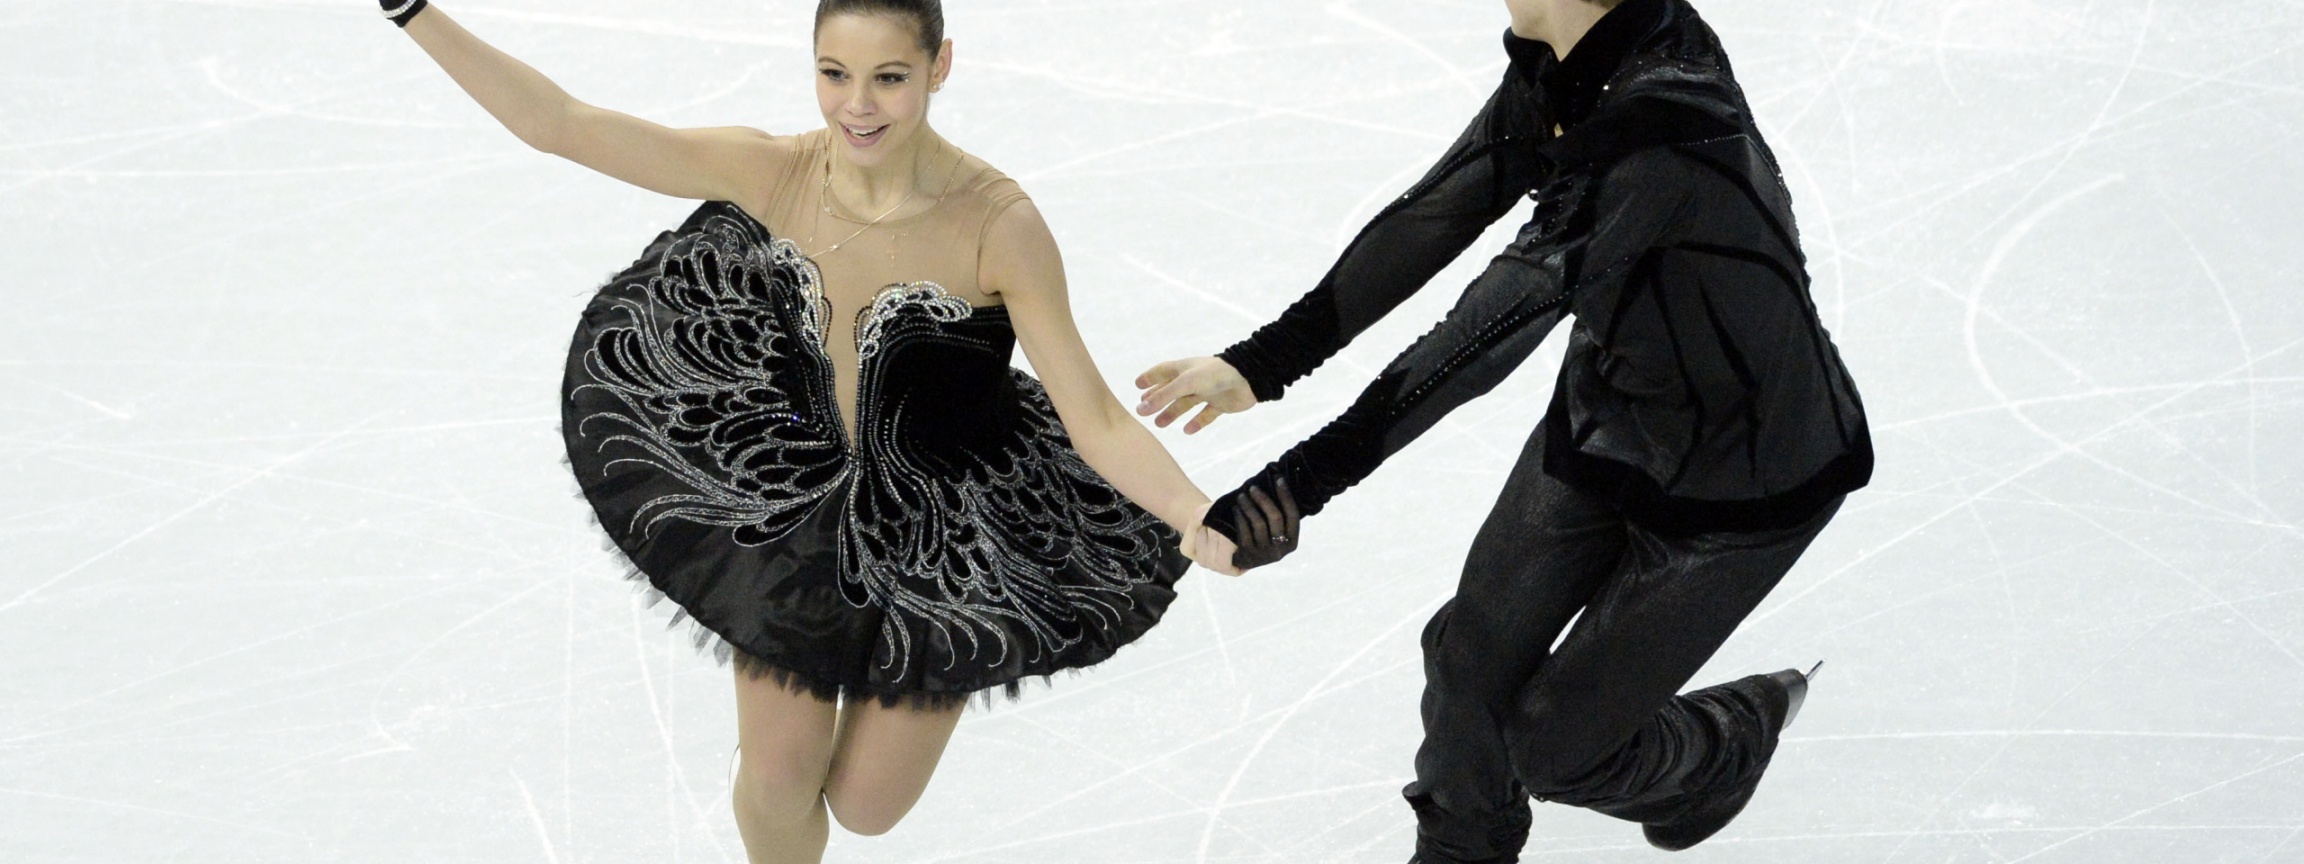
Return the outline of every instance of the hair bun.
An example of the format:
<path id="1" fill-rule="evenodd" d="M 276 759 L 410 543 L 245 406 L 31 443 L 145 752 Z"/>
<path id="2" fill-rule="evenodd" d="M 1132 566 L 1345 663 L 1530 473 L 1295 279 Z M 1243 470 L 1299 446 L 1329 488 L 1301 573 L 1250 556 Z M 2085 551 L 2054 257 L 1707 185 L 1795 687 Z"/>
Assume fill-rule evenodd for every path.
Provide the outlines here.
<path id="1" fill-rule="evenodd" d="M 944 38 L 944 23 L 940 0 L 819 0 L 814 20 L 814 32 L 820 33 L 824 21 L 836 15 L 878 15 L 908 18 L 916 25 L 919 46 L 933 57 L 939 52 Z"/>

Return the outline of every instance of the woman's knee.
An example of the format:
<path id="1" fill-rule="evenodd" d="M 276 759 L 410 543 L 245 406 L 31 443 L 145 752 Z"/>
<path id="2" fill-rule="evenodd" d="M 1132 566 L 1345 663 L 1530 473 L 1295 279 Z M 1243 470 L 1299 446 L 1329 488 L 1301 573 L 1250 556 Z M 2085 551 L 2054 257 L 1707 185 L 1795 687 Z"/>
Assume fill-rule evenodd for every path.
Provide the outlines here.
<path id="1" fill-rule="evenodd" d="M 845 718 L 838 749 L 824 787 L 825 800 L 833 816 L 846 830 L 863 835 L 885 834 L 901 821 L 922 797 L 962 711 L 958 707 L 930 710 L 867 704 L 858 706 Z"/>
<path id="2" fill-rule="evenodd" d="M 757 806 L 779 810 L 803 810 L 813 806 L 823 794 L 830 763 L 829 747 L 822 751 L 754 747 L 741 751 L 736 781 L 749 800 Z"/>
<path id="3" fill-rule="evenodd" d="M 907 796 L 876 795 L 870 790 L 834 787 L 825 790 L 825 801 L 832 816 L 844 830 L 857 835 L 876 836 L 888 833 L 907 815 L 912 802 L 907 800 L 896 800 Z"/>

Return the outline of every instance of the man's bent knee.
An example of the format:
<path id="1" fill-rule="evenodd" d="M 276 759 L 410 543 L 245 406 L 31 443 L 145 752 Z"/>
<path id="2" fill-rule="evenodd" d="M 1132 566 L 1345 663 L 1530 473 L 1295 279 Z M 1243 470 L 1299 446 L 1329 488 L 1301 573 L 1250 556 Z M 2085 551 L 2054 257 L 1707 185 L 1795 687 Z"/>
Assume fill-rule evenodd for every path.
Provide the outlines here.
<path id="1" fill-rule="evenodd" d="M 1549 758 L 1543 753 L 1531 753 L 1515 747 L 1513 758 L 1514 776 L 1531 795 L 1541 800 L 1576 803 L 1585 787 L 1590 785 L 1593 778 L 1590 768 L 1561 759 Z"/>
<path id="2" fill-rule="evenodd" d="M 1609 762 L 1607 753 L 1592 752 L 1588 747 L 1570 745 L 1567 736 L 1529 729 L 1526 724 L 1506 731 L 1507 756 L 1515 777 L 1530 794 L 1540 799 L 1574 804 L 1591 791 L 1595 784 L 1604 783 L 1604 763 Z"/>

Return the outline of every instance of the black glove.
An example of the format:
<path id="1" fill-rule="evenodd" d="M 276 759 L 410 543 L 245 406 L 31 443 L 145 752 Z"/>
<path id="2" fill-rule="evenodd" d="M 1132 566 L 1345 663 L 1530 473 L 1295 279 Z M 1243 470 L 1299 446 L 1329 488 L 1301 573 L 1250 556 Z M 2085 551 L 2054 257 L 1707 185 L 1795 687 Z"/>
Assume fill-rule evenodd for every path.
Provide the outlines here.
<path id="1" fill-rule="evenodd" d="M 1295 550 L 1298 544 L 1301 515 L 1285 480 L 1277 482 L 1276 496 L 1268 495 L 1259 487 L 1251 486 L 1248 491 L 1235 497 L 1239 536 L 1232 538 L 1237 546 L 1231 560 L 1233 566 L 1245 570 L 1277 562 Z"/>
<path id="2" fill-rule="evenodd" d="M 428 6 L 428 0 L 380 0 L 381 12 L 396 25 L 403 28 L 422 11 Z"/>

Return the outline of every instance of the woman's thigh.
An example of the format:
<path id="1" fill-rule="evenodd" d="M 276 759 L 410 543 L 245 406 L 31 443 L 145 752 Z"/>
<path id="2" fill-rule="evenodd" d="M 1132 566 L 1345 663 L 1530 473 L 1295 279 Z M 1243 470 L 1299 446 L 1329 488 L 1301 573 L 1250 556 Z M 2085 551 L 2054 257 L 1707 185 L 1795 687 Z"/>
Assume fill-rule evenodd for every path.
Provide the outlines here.
<path id="1" fill-rule="evenodd" d="M 937 766 L 965 706 L 920 711 L 905 705 L 887 707 L 867 698 L 844 706 L 830 773 L 823 789 L 835 818 L 849 831 L 870 835 L 885 833 L 905 816 L 922 795 Z"/>
<path id="2" fill-rule="evenodd" d="M 811 805 L 821 793 L 831 769 L 836 746 L 837 705 L 786 688 L 772 678 L 756 678 L 739 671 L 735 674 L 739 741 L 741 749 L 740 782 L 754 783 L 754 791 L 770 797 L 764 804 Z"/>

